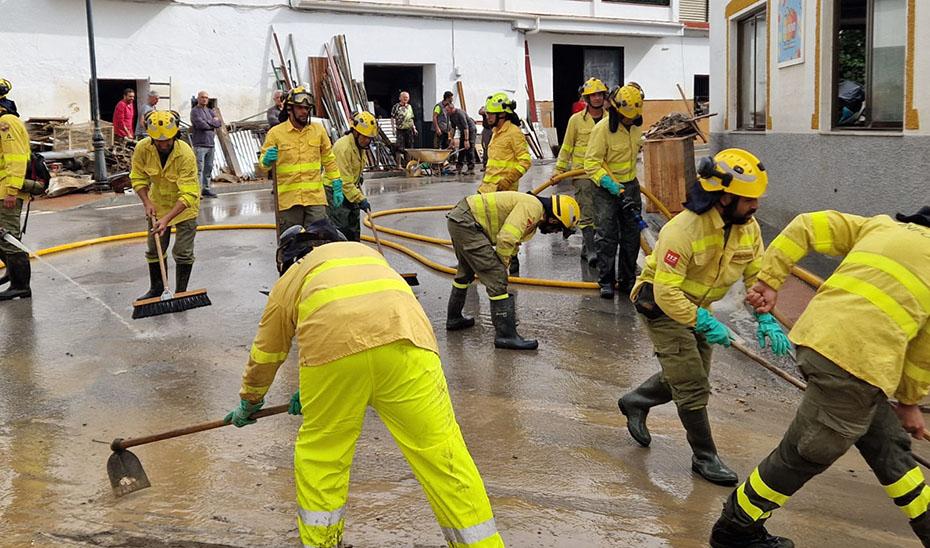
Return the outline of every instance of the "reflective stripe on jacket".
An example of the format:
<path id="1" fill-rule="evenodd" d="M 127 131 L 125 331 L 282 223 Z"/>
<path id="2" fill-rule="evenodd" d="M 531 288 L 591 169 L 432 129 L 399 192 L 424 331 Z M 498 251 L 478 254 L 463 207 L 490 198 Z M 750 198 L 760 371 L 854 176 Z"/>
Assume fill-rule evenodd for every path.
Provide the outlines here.
<path id="1" fill-rule="evenodd" d="M 130 177 L 133 189 L 137 191 L 143 187 L 147 187 L 149 197 L 155 207 L 156 215 L 160 218 L 170 212 L 180 200 L 188 207 L 169 222 L 171 226 L 198 217 L 200 201 L 200 188 L 196 158 L 192 149 L 185 141 L 175 140 L 173 148 L 164 166 L 162 166 L 156 146 L 150 137 L 146 137 L 137 143 L 133 153 Z"/>
<path id="2" fill-rule="evenodd" d="M 21 190 L 23 185 L 31 152 L 28 133 L 22 121 L 16 116 L 7 113 L 0 116 L 0 199 L 10 196 L 15 196 L 25 200 L 30 196 Z"/>
<path id="3" fill-rule="evenodd" d="M 326 205 L 327 201 L 323 185 L 323 176 L 322 171 L 324 167 L 328 178 L 332 180 L 340 178 L 340 174 L 329 137 L 321 124 L 312 121 L 299 131 L 289 120 L 269 129 L 262 147 L 262 158 L 269 147 L 276 146 L 278 150 L 278 159 L 274 166 L 277 179 L 278 209 L 283 211 L 295 206 Z"/>
<path id="4" fill-rule="evenodd" d="M 906 404 L 915 404 L 930 391 L 930 324 L 930 228 L 896 222 L 887 216 L 863 217 L 831 211 L 822 211 L 799 215 L 774 239 L 765 255 L 759 279 L 776 289 L 780 288 L 791 267 L 811 251 L 845 258 L 817 292 L 788 336 L 795 344 L 810 347 L 850 373 Z"/>
<path id="5" fill-rule="evenodd" d="M 529 240 L 535 235 L 538 224 L 545 218 L 545 211 L 541 201 L 534 195 L 511 191 L 506 191 L 471 195 L 465 199 L 472 215 L 494 245 L 497 253 L 506 266 L 517 252 L 520 244 Z"/>
<path id="6" fill-rule="evenodd" d="M 366 198 L 357 184 L 367 161 L 367 155 L 358 147 L 354 134 L 349 134 L 341 137 L 333 146 L 333 152 L 343 184 L 343 193 L 346 200 L 352 203 L 358 203 Z M 332 180 L 328 176 L 324 178 L 324 186 L 332 186 Z"/>
<path id="7" fill-rule="evenodd" d="M 320 366 L 344 357 L 399 340 L 407 340 L 416 346 L 439 354 L 436 339 L 429 321 L 409 286 L 387 263 L 379 253 L 358 242 L 335 242 L 318 247 L 292 267 L 280 278 L 271 291 L 250 352 L 249 360 L 243 375 L 240 397 L 253 403 L 261 400 L 267 392 L 278 369 L 288 356 L 292 341 L 296 334 L 300 367 Z"/>
<path id="8" fill-rule="evenodd" d="M 561 171 L 584 169 L 584 161 L 591 133 L 596 124 L 595 120 L 585 109 L 572 115 L 569 120 L 555 169 Z"/>
<path id="9" fill-rule="evenodd" d="M 482 192 L 509 191 L 518 189 L 519 179 L 524 175 L 531 165 L 531 158 L 528 145 L 521 129 L 509 121 L 505 121 L 500 127 L 495 127 L 487 153 L 488 160 L 483 182 L 477 191 Z"/>
<path id="10" fill-rule="evenodd" d="M 742 278 L 747 287 L 754 284 L 761 267 L 764 246 L 759 225 L 755 219 L 743 225 L 732 225 L 726 236 L 724 221 L 715 208 L 699 215 L 686 209 L 672 219 L 661 230 L 655 249 L 646 259 L 644 269 L 638 278 L 632 293 L 634 301 L 644 283 L 652 283 L 656 302 L 671 319 L 691 327 L 696 323 L 697 307 L 709 308 L 712 303 L 724 297 L 734 283 Z"/>
<path id="11" fill-rule="evenodd" d="M 584 168 L 588 176 L 595 184 L 600 185 L 600 179 L 609 173 L 602 164 L 606 163 L 619 183 L 629 182 L 636 178 L 636 169 L 637 159 L 642 141 L 642 128 L 634 125 L 627 129 L 623 124 L 619 124 L 617 131 L 612 133 L 609 126 L 610 120 L 609 116 L 605 116 L 592 130 L 585 155 Z"/>

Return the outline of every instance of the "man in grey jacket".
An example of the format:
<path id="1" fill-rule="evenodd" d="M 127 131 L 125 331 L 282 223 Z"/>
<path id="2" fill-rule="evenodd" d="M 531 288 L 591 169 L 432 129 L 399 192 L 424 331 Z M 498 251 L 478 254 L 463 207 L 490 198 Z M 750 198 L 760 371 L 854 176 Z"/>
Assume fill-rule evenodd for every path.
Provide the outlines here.
<path id="1" fill-rule="evenodd" d="M 149 90 L 146 101 L 141 107 L 135 131 L 135 137 L 137 141 L 145 138 L 146 134 L 145 116 L 150 112 L 155 110 L 159 99 L 159 93 L 155 90 Z"/>
<path id="2" fill-rule="evenodd" d="M 215 135 L 215 130 L 222 126 L 222 122 L 212 109 L 208 107 L 209 95 L 206 91 L 200 90 L 197 95 L 196 104 L 191 110 L 190 118 L 192 127 L 191 136 L 192 145 L 195 153 L 200 174 L 201 193 L 204 198 L 215 198 L 216 194 L 210 190 L 210 181 L 213 168 Z"/>

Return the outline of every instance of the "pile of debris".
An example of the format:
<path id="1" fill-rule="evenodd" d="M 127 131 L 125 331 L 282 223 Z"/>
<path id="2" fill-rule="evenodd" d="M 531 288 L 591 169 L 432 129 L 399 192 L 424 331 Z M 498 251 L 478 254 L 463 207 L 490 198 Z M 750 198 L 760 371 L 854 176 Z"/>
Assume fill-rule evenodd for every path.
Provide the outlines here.
<path id="1" fill-rule="evenodd" d="M 716 115 L 716 113 L 698 116 L 690 116 L 679 112 L 675 112 L 664 116 L 657 122 L 650 127 L 644 134 L 645 139 L 650 140 L 656 140 L 686 137 L 700 137 L 704 142 L 708 141 L 697 123 L 698 120 Z"/>

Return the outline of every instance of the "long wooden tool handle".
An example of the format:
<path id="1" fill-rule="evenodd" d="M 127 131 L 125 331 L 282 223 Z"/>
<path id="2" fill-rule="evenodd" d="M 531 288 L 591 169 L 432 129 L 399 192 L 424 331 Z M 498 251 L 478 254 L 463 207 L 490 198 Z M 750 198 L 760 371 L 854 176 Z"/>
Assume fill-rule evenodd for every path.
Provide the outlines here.
<path id="1" fill-rule="evenodd" d="M 169 286 L 165 260 L 164 259 L 164 252 L 160 240 L 162 236 L 154 232 L 154 225 L 157 221 L 157 218 L 153 217 L 150 220 L 150 231 L 154 239 L 159 262 L 160 270 L 164 288 L 170 291 L 170 286 Z M 169 226 L 166 230 L 170 230 Z"/>
<path id="2" fill-rule="evenodd" d="M 376 227 L 370 212 L 366 212 L 367 220 L 373 233 L 374 238 L 376 243 L 376 245 L 380 254 L 384 255 L 384 254 L 380 240 Z"/>
<path id="3" fill-rule="evenodd" d="M 272 191 L 274 214 L 276 239 L 276 244 L 280 245 L 281 227 L 279 203 L 277 176 L 276 168 L 272 167 L 271 169 Z"/>
<path id="4" fill-rule="evenodd" d="M 223 419 L 209 422 L 202 423 L 170 431 L 136 438 L 131 438 L 126 440 L 118 439 L 114 440 L 111 445 L 111 450 L 118 451 L 141 445 L 173 438 L 226 426 L 232 423 L 226 423 Z M 286 412 L 289 408 L 289 403 L 262 409 L 251 415 L 251 418 L 257 419 L 274 415 Z"/>
<path id="5" fill-rule="evenodd" d="M 749 348 L 739 341 L 730 339 L 732 346 L 776 375 L 790 383 L 801 390 L 806 390 L 807 384 L 802 380 L 797 378 L 772 364 L 763 357 L 749 349 Z"/>

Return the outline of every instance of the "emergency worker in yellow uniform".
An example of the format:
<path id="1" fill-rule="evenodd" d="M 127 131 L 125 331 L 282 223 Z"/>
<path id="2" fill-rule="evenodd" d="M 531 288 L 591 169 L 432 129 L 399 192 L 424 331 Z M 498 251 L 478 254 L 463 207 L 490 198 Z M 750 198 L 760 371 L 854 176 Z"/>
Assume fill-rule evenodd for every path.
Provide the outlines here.
<path id="1" fill-rule="evenodd" d="M 639 184 L 636 177 L 637 159 L 642 140 L 643 93 L 637 85 L 628 84 L 614 89 L 608 96 L 608 116 L 597 123 L 591 133 L 584 161 L 584 168 L 589 178 L 596 186 L 594 193 L 595 221 L 595 238 L 600 296 L 606 299 L 613 299 L 615 283 L 623 295 L 628 295 L 636 279 L 636 262 L 639 253 L 640 215 L 642 207 Z"/>
<path id="2" fill-rule="evenodd" d="M 759 464 L 746 481 L 731 494 L 711 534 L 710 545 L 716 548 L 755 546 L 789 548 L 795 545 L 790 540 L 768 534 L 763 523 L 810 479 L 826 470 L 854 444 L 895 505 L 904 513 L 923 546 L 930 546 L 930 488 L 912 455 L 907 433 L 920 440 L 927 430 L 918 403 L 930 392 L 930 207 L 924 206 L 916 215 L 910 215 L 863 217 L 829 210 L 799 215 L 774 239 L 765 254 L 756 285 L 749 292 L 746 299 L 762 313 L 771 310 L 791 267 L 812 251 L 831 256 L 846 256 L 824 283 L 791 330 L 788 338 L 797 345 L 798 364 L 808 383 L 794 419 L 777 448 Z M 898 400 L 896 407 L 889 404 L 889 397 Z"/>
<path id="3" fill-rule="evenodd" d="M 522 350 L 529 350 L 538 348 L 538 341 L 524 339 L 517 333 L 514 298 L 508 293 L 507 266 L 516 256 L 520 244 L 529 240 L 535 235 L 537 228 L 544 233 L 562 232 L 566 236 L 572 232 L 581 215 L 577 202 L 571 196 L 561 195 L 545 197 L 511 191 L 471 195 L 461 200 L 447 216 L 447 225 L 458 264 L 448 305 L 446 329 L 452 331 L 472 327 L 475 323 L 474 318 L 466 317 L 462 314 L 469 286 L 477 275 L 490 297 L 492 319 L 495 330 L 495 347 Z"/>
<path id="4" fill-rule="evenodd" d="M 368 112 L 361 112 L 353 116 L 350 129 L 332 146 L 339 172 L 343 180 L 342 188 L 344 199 L 341 205 L 335 206 L 333 183 L 327 176 L 324 181 L 328 205 L 327 214 L 340 231 L 351 241 L 360 241 L 361 234 L 360 217 L 360 210 L 370 212 L 370 204 L 361 189 L 363 178 L 362 173 L 367 161 L 366 151 L 373 139 L 377 138 L 379 130 L 374 116 Z"/>
<path id="5" fill-rule="evenodd" d="M 287 92 L 284 104 L 289 120 L 271 128 L 267 133 L 260 158 L 261 164 L 267 168 L 274 166 L 277 183 L 276 189 L 279 214 L 279 234 L 291 226 L 300 225 L 306 227 L 313 222 L 327 217 L 327 194 L 324 189 L 323 174 L 331 181 L 333 207 L 340 207 L 344 199 L 341 177 L 328 134 L 322 125 L 311 121 L 310 110 L 313 103 L 312 96 L 302 85 Z"/>
<path id="6" fill-rule="evenodd" d="M 31 153 L 28 133 L 24 125 L 20 120 L 13 103 L 5 97 L 13 87 L 8 80 L 0 79 L 0 201 L 0 230 L 5 231 L 17 239 L 22 237 L 20 218 L 24 202 L 30 197 L 23 189 L 26 179 L 27 166 Z M 4 240 L 0 238 L 0 259 L 5 264 L 10 285 L 5 291 L 0 292 L 0 301 L 12 300 L 22 298 L 31 298 L 31 269 L 28 254 Z"/>
<path id="7" fill-rule="evenodd" d="M 156 237 L 160 238 L 162 249 L 167 253 L 172 227 L 176 229 L 176 237 L 172 252 L 176 268 L 175 292 L 186 292 L 195 259 L 194 246 L 201 195 L 196 157 L 191 147 L 184 141 L 177 138 L 180 125 L 180 115 L 174 111 L 150 111 L 144 118 L 147 137 L 138 142 L 133 153 L 130 176 L 132 187 L 141 200 L 152 228 L 148 237 L 148 246 L 145 255 L 149 267 L 150 290 L 138 299 L 146 299 L 160 296 L 164 290 L 155 242 Z"/>
<path id="8" fill-rule="evenodd" d="M 278 369 L 289 353 L 294 336 L 298 340 L 300 389 L 292 401 L 291 413 L 304 415 L 295 446 L 298 527 L 302 546 L 321 548 L 342 546 L 351 463 L 368 405 L 374 408 L 393 436 L 423 488 L 449 546 L 481 548 L 503 547 L 480 474 L 468 451 L 455 418 L 430 322 L 408 285 L 377 252 L 360 243 L 346 241 L 328 220 L 312 224 L 308 232 L 294 226 L 281 237 L 281 246 L 286 263 L 292 263 L 272 289 L 243 375 L 239 406 L 225 418 L 239 427 L 255 421 L 249 417 L 261 408 Z"/>
<path id="9" fill-rule="evenodd" d="M 690 190 L 684 211 L 673 218 L 662 228 L 654 251 L 647 257 L 644 270 L 637 280 L 631 296 L 647 327 L 661 370 L 618 401 L 621 412 L 627 417 L 627 427 L 633 439 L 646 448 L 652 441 L 645 419 L 651 407 L 673 401 L 693 452 L 692 469 L 709 482 L 724 485 L 735 485 L 739 477 L 719 459 L 712 435 L 706 407 L 710 396 L 709 372 L 711 366 L 712 344 L 730 346 L 730 332 L 711 312 L 711 304 L 723 298 L 733 284 L 742 279 L 748 288 L 752 286 L 760 269 L 764 247 L 760 228 L 753 216 L 767 187 L 767 172 L 755 156 L 742 149 L 725 149 L 712 158 L 701 159 L 698 180 Z M 789 342 L 774 317 L 767 313 L 759 315 L 757 335 L 762 346 L 770 339 L 774 353 L 782 355 L 789 351 Z"/>
<path id="10" fill-rule="evenodd" d="M 608 90 L 602 81 L 596 78 L 590 78 L 583 84 L 581 96 L 586 104 L 586 109 L 572 115 L 569 120 L 556 165 L 556 175 L 572 170 L 584 169 L 584 161 L 591 132 L 597 123 L 602 119 Z M 589 177 L 582 176 L 572 180 L 576 200 L 580 206 L 582 216 L 578 225 L 583 236 L 582 257 L 592 268 L 598 261 L 595 247 L 594 200 L 595 185 Z"/>

